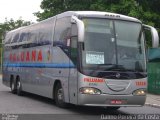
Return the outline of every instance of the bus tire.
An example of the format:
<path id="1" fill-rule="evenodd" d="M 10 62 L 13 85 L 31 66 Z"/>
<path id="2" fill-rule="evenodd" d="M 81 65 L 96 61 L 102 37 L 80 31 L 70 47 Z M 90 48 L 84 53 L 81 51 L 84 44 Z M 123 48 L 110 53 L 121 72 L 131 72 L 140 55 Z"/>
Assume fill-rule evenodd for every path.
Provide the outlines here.
<path id="1" fill-rule="evenodd" d="M 21 96 L 22 94 L 22 86 L 21 82 L 19 78 L 16 79 L 18 79 L 16 83 L 17 93 L 18 96 Z"/>
<path id="2" fill-rule="evenodd" d="M 55 94 L 53 95 L 55 95 L 54 99 L 55 97 L 55 102 L 58 107 L 65 108 L 67 107 L 67 103 L 64 102 L 64 95 L 62 87 L 60 83 L 57 83 L 55 89 Z"/>
<path id="3" fill-rule="evenodd" d="M 10 86 L 11 91 L 14 95 L 16 92 L 16 86 L 14 80 L 14 79 L 11 75 Z"/>

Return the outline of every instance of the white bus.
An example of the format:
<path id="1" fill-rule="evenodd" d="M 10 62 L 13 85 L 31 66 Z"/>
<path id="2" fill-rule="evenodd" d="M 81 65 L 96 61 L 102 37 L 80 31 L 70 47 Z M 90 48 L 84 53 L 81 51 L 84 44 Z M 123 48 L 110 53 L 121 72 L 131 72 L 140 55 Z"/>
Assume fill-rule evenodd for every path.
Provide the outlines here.
<path id="1" fill-rule="evenodd" d="M 6 35 L 4 43 L 3 70 L 3 84 L 11 88 L 11 91 L 20 95 L 24 91 L 35 94 L 54 99 L 56 104 L 60 107 L 65 107 L 68 103 L 77 105 L 92 106 L 105 106 L 113 109 L 117 109 L 121 107 L 140 106 L 144 105 L 146 98 L 147 82 L 146 59 L 144 29 L 150 30 L 152 34 L 152 39 L 153 47 L 157 47 L 159 44 L 159 38 L 156 29 L 150 26 L 143 25 L 141 21 L 135 18 L 113 13 L 93 11 L 68 11 L 45 20 L 36 24 L 24 27 L 8 32 Z"/>

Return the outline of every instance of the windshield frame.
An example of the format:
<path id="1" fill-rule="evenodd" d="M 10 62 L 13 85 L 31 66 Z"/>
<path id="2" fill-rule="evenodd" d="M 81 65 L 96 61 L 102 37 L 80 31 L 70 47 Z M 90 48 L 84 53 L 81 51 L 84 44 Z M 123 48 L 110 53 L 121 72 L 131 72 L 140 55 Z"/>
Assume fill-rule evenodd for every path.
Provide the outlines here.
<path id="1" fill-rule="evenodd" d="M 145 44 L 145 39 L 143 31 L 143 27 L 141 22 L 133 21 L 118 19 L 103 18 L 87 17 L 82 17 L 81 20 L 86 19 L 101 19 L 112 20 L 113 22 L 114 34 L 115 42 L 116 42 L 118 42 L 117 41 L 115 29 L 115 21 L 118 21 L 131 22 L 135 23 L 140 24 L 140 29 L 138 38 L 138 42 L 139 40 L 140 42 L 141 47 L 143 47 L 142 49 L 144 53 L 143 52 L 144 59 L 143 57 L 144 61 L 143 61 L 145 65 L 145 69 L 142 71 L 134 71 L 128 70 L 129 72 L 133 72 L 137 73 L 137 72 L 146 74 L 146 53 L 145 49 L 146 51 Z M 82 58 L 83 60 L 82 51 L 84 50 L 84 44 L 85 43 L 81 43 L 80 46 L 83 46 L 83 47 L 79 47 L 79 48 L 83 48 L 83 49 L 79 50 L 81 52 L 79 53 L 80 59 L 80 63 L 81 61 L 80 66 L 80 70 L 83 74 L 84 72 L 84 68 Z M 112 72 L 119 72 L 123 70 L 116 69 L 114 70 L 109 70 L 108 72 L 114 71 Z M 117 55 L 117 51 L 118 53 L 117 48 L 117 43 L 116 43 L 115 48 L 116 50 L 115 49 L 116 53 L 116 57 Z M 101 66 L 99 65 L 92 65 L 94 66 L 98 66 L 95 68 L 99 68 Z M 117 63 L 116 61 L 117 64 L 118 61 L 118 57 L 117 57 L 116 58 Z M 127 70 L 122 71 L 125 72 L 127 72 Z M 143 39 L 142 37 L 143 35 Z M 142 39 L 144 40 L 141 40 Z"/>

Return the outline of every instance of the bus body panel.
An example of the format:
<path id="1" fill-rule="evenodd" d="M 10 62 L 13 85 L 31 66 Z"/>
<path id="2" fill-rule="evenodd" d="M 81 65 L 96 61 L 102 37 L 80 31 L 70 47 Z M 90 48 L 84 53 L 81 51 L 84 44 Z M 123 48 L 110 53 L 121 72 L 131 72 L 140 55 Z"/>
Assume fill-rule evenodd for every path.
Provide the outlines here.
<path id="1" fill-rule="evenodd" d="M 73 11 L 63 13 L 39 23 L 38 24 L 29 26 L 28 29 L 40 29 L 41 23 L 44 28 L 50 27 L 52 33 L 47 35 L 52 39 L 52 43 L 49 45 L 44 45 L 33 47 L 27 48 L 9 49 L 4 51 L 3 74 L 3 84 L 10 87 L 10 79 L 12 75 L 15 81 L 15 77 L 19 76 L 22 83 L 22 87 L 23 91 L 29 92 L 50 98 L 53 98 L 55 80 L 59 80 L 61 82 L 64 93 L 64 102 L 81 105 L 98 106 L 139 106 L 144 105 L 146 96 L 134 96 L 132 91 L 142 88 L 146 89 L 147 85 L 147 78 L 139 79 L 122 80 L 108 79 L 99 78 L 87 76 L 80 73 L 69 57 L 70 53 L 67 54 L 65 50 L 59 46 L 54 44 L 54 35 L 55 31 L 56 20 L 67 17 L 71 17 L 73 15 L 78 17 L 80 16 L 87 17 L 87 16 L 91 17 L 95 17 L 95 16 L 104 18 L 108 19 L 118 19 L 132 21 L 137 22 L 141 22 L 134 18 L 121 15 L 104 12 L 71 12 Z M 103 92 L 99 95 L 89 95 L 80 93 L 80 87 L 92 87 L 97 88 Z M 112 100 L 121 100 L 122 104 L 111 104 Z M 8 34 L 13 33 L 20 32 L 18 28 L 18 30 L 12 31 Z M 11 40 L 9 45 L 8 43 L 5 47 L 12 45 Z M 137 84 L 137 82 L 143 82 L 143 84 Z M 43 24 L 48 22 L 50 23 L 43 26 Z M 25 55 L 23 59 L 23 51 Z M 25 28 L 19 28 L 22 30 Z"/>
<path id="2" fill-rule="evenodd" d="M 4 71 L 4 75 L 8 76 L 6 79 L 8 80 L 8 86 L 9 84 L 9 77 L 11 75 L 15 76 L 19 76 L 21 80 L 23 87 L 22 85 L 23 90 L 28 92 L 33 93 L 47 97 L 52 98 L 53 96 L 53 89 L 54 81 L 56 80 L 60 80 L 62 84 L 65 89 L 65 98 L 67 102 L 68 100 L 68 85 L 69 69 L 70 65 L 68 56 L 59 48 L 57 47 L 53 47 L 46 45 L 48 46 L 43 46 L 32 48 L 28 48 L 16 50 L 9 51 L 5 53 L 5 56 L 9 56 L 7 58 L 9 59 L 11 55 L 16 55 L 16 57 L 20 57 L 24 52 L 24 60 L 20 58 L 20 60 L 16 60 L 13 62 L 6 62 L 4 63 L 5 65 L 3 69 L 7 71 Z M 26 62 L 28 52 L 30 57 L 28 61 Z M 33 56 L 34 53 L 36 53 L 36 57 Z M 3 81 L 5 81 L 4 78 Z"/>
<path id="3" fill-rule="evenodd" d="M 141 96 L 125 95 L 111 95 L 107 94 L 95 95 L 91 95 L 79 94 L 78 100 L 79 100 L 78 104 L 80 105 L 93 106 L 114 106 L 133 107 L 142 106 L 144 105 L 146 100 L 146 96 Z M 112 101 L 119 101 L 116 103 L 112 103 Z"/>
<path id="4" fill-rule="evenodd" d="M 73 104 L 77 104 L 78 102 L 78 73 L 77 69 L 73 68 L 71 70 L 70 68 L 69 82 L 68 80 L 69 84 L 69 99 L 70 101 L 69 102 Z"/>
<path id="5" fill-rule="evenodd" d="M 104 106 L 112 106 L 111 101 L 112 100 L 123 100 L 121 101 L 125 103 L 119 104 L 116 106 L 133 106 L 144 105 L 146 99 L 146 95 L 142 96 L 137 96 L 133 95 L 133 93 L 135 90 L 142 89 L 147 89 L 147 78 L 139 79 L 124 80 L 106 79 L 99 78 L 87 76 L 80 74 L 79 75 L 78 85 L 79 90 L 77 91 L 80 91 L 80 88 L 87 87 L 91 87 L 99 89 L 102 93 L 99 95 L 92 95 L 78 93 L 78 103 L 79 105 Z"/>

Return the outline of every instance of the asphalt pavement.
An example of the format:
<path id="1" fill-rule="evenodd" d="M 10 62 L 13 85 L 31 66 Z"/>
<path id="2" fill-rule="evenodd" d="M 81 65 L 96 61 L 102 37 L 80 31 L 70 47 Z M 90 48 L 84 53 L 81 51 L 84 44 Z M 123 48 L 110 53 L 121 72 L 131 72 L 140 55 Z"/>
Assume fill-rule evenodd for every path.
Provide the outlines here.
<path id="1" fill-rule="evenodd" d="M 10 92 L 10 88 L 6 87 L 2 83 L 0 78 L 0 120 L 14 120 L 43 120 L 59 120 L 63 119 L 68 120 L 88 120 L 93 119 L 91 120 L 110 119 L 127 119 L 128 116 L 128 119 L 147 119 L 145 118 L 152 119 L 150 118 L 155 119 L 160 118 L 160 108 L 144 105 L 146 106 L 140 107 L 122 107 L 118 110 L 114 111 L 108 110 L 106 108 L 100 107 L 89 107 L 77 106 L 73 106 L 70 108 L 66 109 L 60 108 L 56 106 L 53 100 L 39 96 L 27 93 L 26 92 L 24 96 L 18 96 Z M 151 96 L 148 97 L 152 98 Z"/>
<path id="2" fill-rule="evenodd" d="M 160 95 L 156 94 L 153 94 L 149 93 L 148 92 L 147 97 L 145 105 L 153 107 L 160 108 Z"/>

